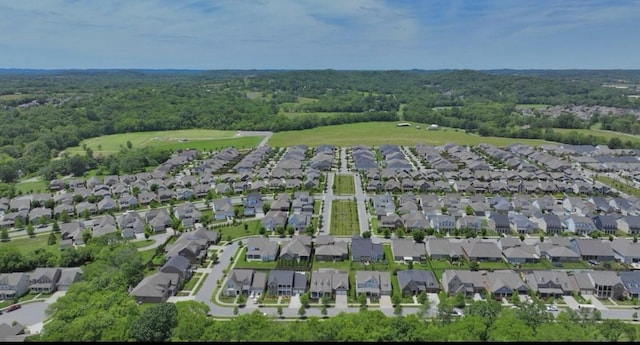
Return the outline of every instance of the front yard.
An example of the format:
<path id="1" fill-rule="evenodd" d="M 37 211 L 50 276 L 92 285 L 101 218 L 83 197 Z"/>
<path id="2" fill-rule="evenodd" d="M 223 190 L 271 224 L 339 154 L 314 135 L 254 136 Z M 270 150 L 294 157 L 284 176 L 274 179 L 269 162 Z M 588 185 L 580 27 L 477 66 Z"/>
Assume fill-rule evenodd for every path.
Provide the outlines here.
<path id="1" fill-rule="evenodd" d="M 214 229 L 220 233 L 220 239 L 227 241 L 234 240 L 241 237 L 259 235 L 259 231 L 261 227 L 260 220 L 247 220 L 235 225 L 228 225 L 216 226 Z"/>

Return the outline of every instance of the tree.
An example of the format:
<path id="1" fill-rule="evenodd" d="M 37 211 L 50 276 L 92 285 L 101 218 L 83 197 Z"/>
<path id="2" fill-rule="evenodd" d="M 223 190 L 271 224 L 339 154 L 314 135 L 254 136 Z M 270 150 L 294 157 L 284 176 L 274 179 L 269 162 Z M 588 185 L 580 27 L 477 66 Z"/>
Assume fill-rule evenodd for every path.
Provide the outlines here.
<path id="1" fill-rule="evenodd" d="M 138 342 L 162 342 L 170 340 L 172 328 L 177 325 L 177 309 L 175 303 L 160 303 L 150 307 L 143 312 L 142 315 L 131 324 L 131 334 Z"/>
<path id="2" fill-rule="evenodd" d="M 472 205 L 468 205 L 465 207 L 465 211 L 466 215 L 473 215 L 474 213 L 474 211 L 472 207 L 470 206 Z"/>
<path id="3" fill-rule="evenodd" d="M 471 260 L 469 264 L 471 272 L 472 271 L 478 271 L 479 269 L 479 263 L 475 260 Z"/>
<path id="4" fill-rule="evenodd" d="M 90 229 L 84 229 L 82 232 L 82 239 L 85 244 L 89 242 L 89 241 L 92 237 L 92 233 Z"/>
<path id="5" fill-rule="evenodd" d="M 458 292 L 454 297 L 453 301 L 453 305 L 458 308 L 464 308 L 466 305 L 465 296 L 462 292 Z"/>
<path id="6" fill-rule="evenodd" d="M 298 315 L 303 319 L 306 314 L 306 307 L 305 309 L 304 305 L 301 305 L 299 309 L 298 310 Z"/>
<path id="7" fill-rule="evenodd" d="M 4 242 L 9 241 L 9 234 L 7 228 L 3 227 L 1 231 L 0 232 L 0 240 Z"/>
<path id="8" fill-rule="evenodd" d="M 394 306 L 400 304 L 402 300 L 401 296 L 397 294 L 394 294 L 391 299 Z"/>
<path id="9" fill-rule="evenodd" d="M 544 242 L 544 235 L 540 235 L 540 241 L 541 243 Z"/>
<path id="10" fill-rule="evenodd" d="M 329 306 L 330 302 L 328 297 L 325 295 L 323 295 L 321 299 L 321 304 L 324 306 Z"/>
<path id="11" fill-rule="evenodd" d="M 513 291 L 510 301 L 511 304 L 515 305 L 519 305 L 521 301 L 519 295 L 518 291 L 516 290 Z"/>
<path id="12" fill-rule="evenodd" d="M 358 297 L 358 300 L 361 306 L 362 307 L 366 307 L 367 303 L 367 299 L 365 295 L 364 294 L 360 294 Z"/>
<path id="13" fill-rule="evenodd" d="M 59 215 L 58 219 L 63 223 L 66 223 L 70 221 L 70 217 L 67 211 L 65 210 L 63 210 Z"/>
<path id="14" fill-rule="evenodd" d="M 415 242 L 421 243 L 424 241 L 425 235 L 424 231 L 420 230 L 415 230 L 417 231 L 413 231 L 412 235 Z"/>
<path id="15" fill-rule="evenodd" d="M 244 222 L 243 226 L 246 233 L 247 231 L 248 233 L 248 223 Z"/>
<path id="16" fill-rule="evenodd" d="M 57 221 L 54 221 L 53 225 L 52 226 L 52 231 L 58 233 L 62 230 L 61 229 Z"/>
<path id="17" fill-rule="evenodd" d="M 283 310 L 282 306 L 278 306 L 277 309 L 277 313 L 280 318 L 281 318 L 283 314 Z"/>
<path id="18" fill-rule="evenodd" d="M 286 231 L 284 227 L 285 226 L 279 225 L 277 226 L 276 227 L 276 232 L 282 237 L 286 236 L 285 235 L 285 231 Z"/>
<path id="19" fill-rule="evenodd" d="M 293 226 L 287 226 L 287 232 L 289 236 L 293 236 L 295 234 L 295 230 Z"/>
<path id="20" fill-rule="evenodd" d="M 240 306 L 242 306 L 246 305 L 247 299 L 247 297 L 245 295 L 241 294 L 237 296 L 236 303 Z"/>
<path id="21" fill-rule="evenodd" d="M 57 243 L 57 239 L 55 234 L 52 230 L 48 238 L 47 244 L 51 246 L 51 245 L 55 245 Z"/>
<path id="22" fill-rule="evenodd" d="M 234 306 L 233 312 L 234 316 L 236 316 L 240 313 L 239 312 L 238 306 Z"/>
<path id="23" fill-rule="evenodd" d="M 520 234 L 519 237 L 520 241 L 524 241 L 525 237 L 525 235 L 524 234 Z"/>
<path id="24" fill-rule="evenodd" d="M 132 144 L 131 141 L 127 140 L 126 145 L 128 149 L 131 149 L 132 148 Z"/>
<path id="25" fill-rule="evenodd" d="M 327 317 L 328 311 L 326 305 L 322 305 L 321 310 L 321 316 L 322 314 L 323 318 L 326 318 Z"/>
<path id="26" fill-rule="evenodd" d="M 394 315 L 398 317 L 402 316 L 403 309 L 401 304 L 398 304 L 394 306 Z"/>
<path id="27" fill-rule="evenodd" d="M 302 293 L 304 294 L 300 295 L 300 301 L 301 305 L 308 309 L 310 301 L 309 294 L 307 293 Z"/>
<path id="28" fill-rule="evenodd" d="M 366 231 L 362 233 L 362 237 L 365 238 L 371 238 L 371 231 Z"/>
<path id="29" fill-rule="evenodd" d="M 26 228 L 26 232 L 29 237 L 34 237 L 35 233 L 35 229 L 34 229 L 33 225 L 29 224 Z"/>

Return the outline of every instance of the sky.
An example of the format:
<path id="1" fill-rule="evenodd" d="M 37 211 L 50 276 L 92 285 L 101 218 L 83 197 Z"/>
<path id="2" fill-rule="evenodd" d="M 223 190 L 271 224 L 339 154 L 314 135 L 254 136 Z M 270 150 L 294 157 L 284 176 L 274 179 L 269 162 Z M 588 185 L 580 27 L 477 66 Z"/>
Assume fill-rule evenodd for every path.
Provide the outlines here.
<path id="1" fill-rule="evenodd" d="M 69 69 L 323 69 L 349 70 L 470 69 L 640 69 L 640 1 L 558 0 L 0 0 L 0 68 Z"/>

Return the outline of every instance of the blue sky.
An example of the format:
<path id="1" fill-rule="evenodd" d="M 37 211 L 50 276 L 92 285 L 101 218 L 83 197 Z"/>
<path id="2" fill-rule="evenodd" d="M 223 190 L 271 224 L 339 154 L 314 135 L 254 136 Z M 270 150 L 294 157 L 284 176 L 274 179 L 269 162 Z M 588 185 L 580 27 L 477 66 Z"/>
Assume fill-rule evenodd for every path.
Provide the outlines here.
<path id="1" fill-rule="evenodd" d="M 368 70 L 411 69 L 575 69 L 640 69 L 640 1 L 542 0 L 288 0 L 0 0 L 0 68 L 77 68 L 224 69 L 359 69 Z"/>

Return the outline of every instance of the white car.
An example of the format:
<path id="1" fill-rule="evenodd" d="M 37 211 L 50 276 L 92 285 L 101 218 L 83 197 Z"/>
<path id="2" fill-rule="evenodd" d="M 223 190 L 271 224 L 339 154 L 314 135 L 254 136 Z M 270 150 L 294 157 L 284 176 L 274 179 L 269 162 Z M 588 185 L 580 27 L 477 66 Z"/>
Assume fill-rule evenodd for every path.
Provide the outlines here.
<path id="1" fill-rule="evenodd" d="M 558 308 L 554 305 L 548 305 L 546 308 L 547 311 L 558 311 Z"/>
<path id="2" fill-rule="evenodd" d="M 249 299 L 253 299 L 254 297 L 254 292 L 251 292 L 249 296 Z"/>
<path id="3" fill-rule="evenodd" d="M 254 297 L 253 302 L 254 304 L 258 304 L 258 297 Z"/>

